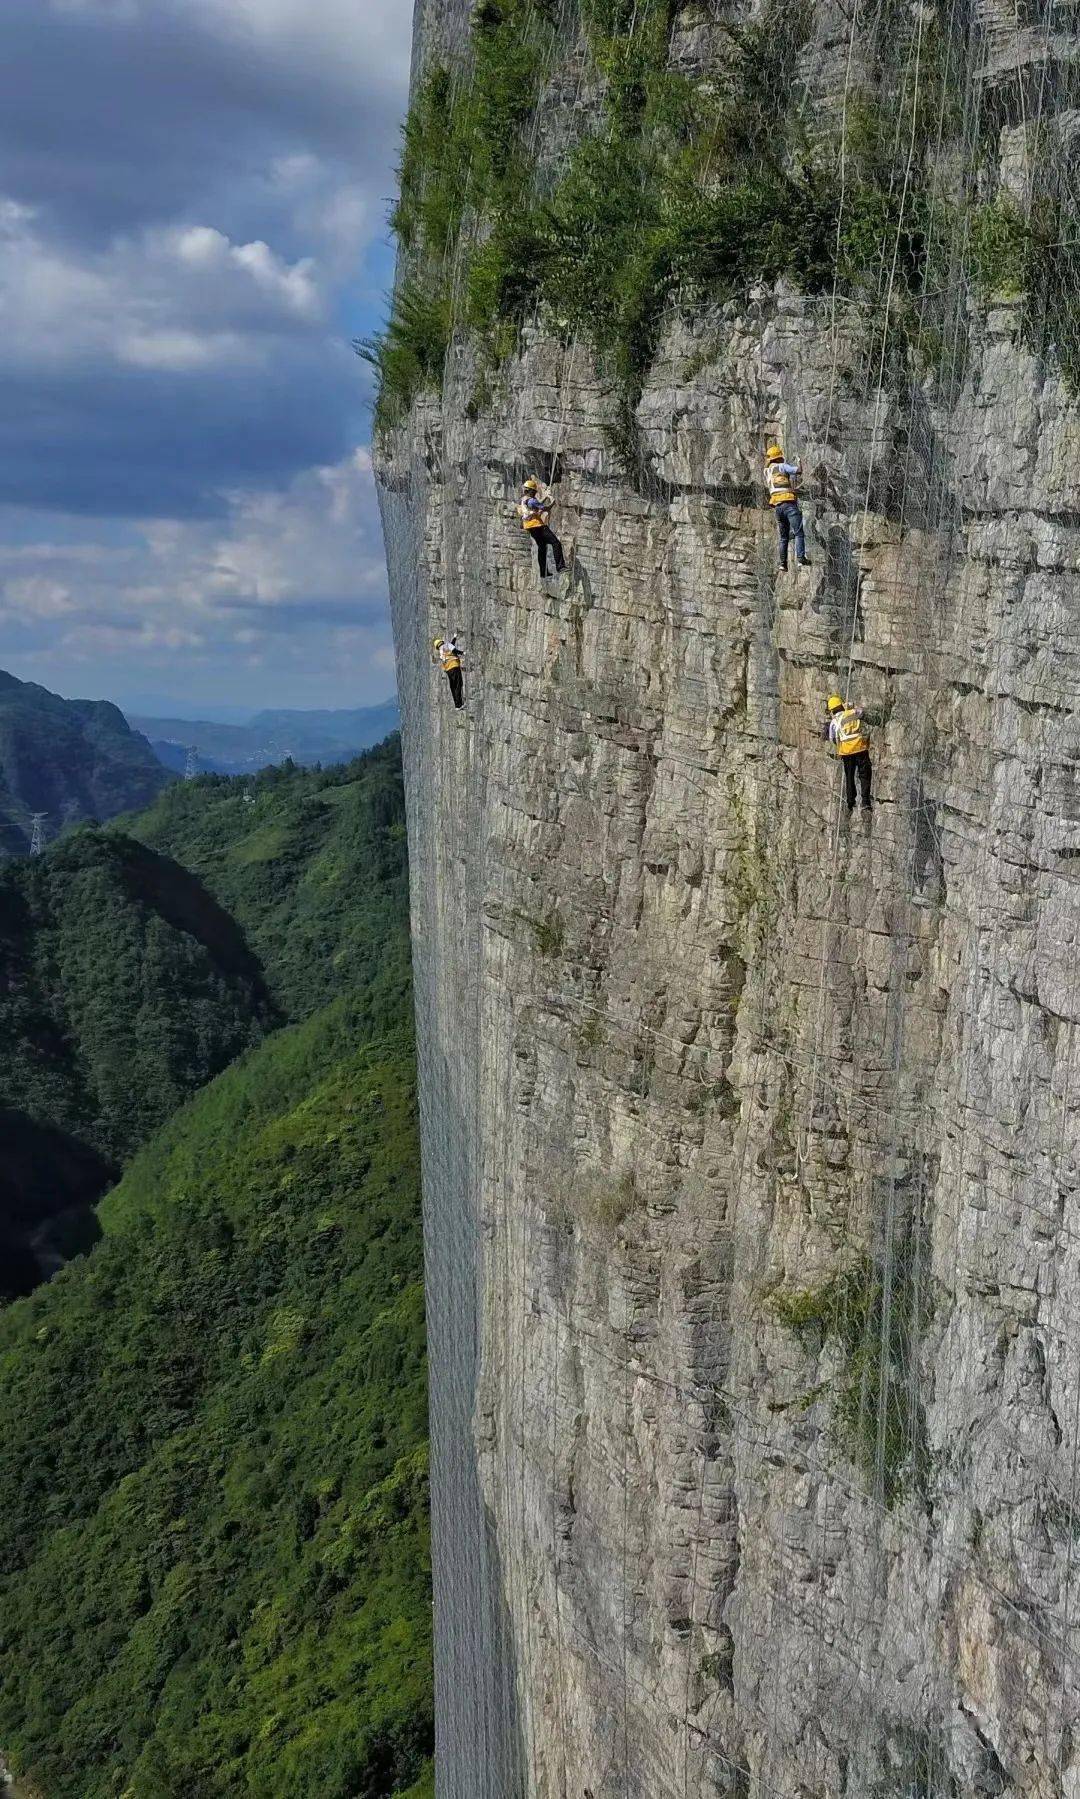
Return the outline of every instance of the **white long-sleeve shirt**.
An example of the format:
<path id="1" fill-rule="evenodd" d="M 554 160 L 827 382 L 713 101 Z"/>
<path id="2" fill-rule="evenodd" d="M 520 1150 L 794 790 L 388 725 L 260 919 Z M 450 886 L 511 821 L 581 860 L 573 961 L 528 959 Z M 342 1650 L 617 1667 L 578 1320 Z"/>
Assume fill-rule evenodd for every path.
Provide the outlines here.
<path id="1" fill-rule="evenodd" d="M 846 707 L 841 711 L 831 714 L 823 729 L 823 735 L 834 748 L 838 745 L 839 738 L 838 733 L 841 720 L 849 713 L 854 713 L 860 721 L 864 721 L 864 710 L 860 707 Z"/>

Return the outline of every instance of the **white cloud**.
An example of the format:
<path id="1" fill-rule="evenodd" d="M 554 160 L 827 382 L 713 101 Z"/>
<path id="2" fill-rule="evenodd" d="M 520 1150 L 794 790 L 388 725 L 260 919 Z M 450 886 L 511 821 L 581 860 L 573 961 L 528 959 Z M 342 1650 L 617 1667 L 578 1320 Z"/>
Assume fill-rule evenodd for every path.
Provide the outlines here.
<path id="1" fill-rule="evenodd" d="M 175 253 L 180 260 L 196 266 L 207 266 L 220 261 L 228 252 L 229 240 L 222 232 L 208 226 L 193 226 L 177 229 L 173 235 L 172 242 Z"/>
<path id="2" fill-rule="evenodd" d="M 385 574 L 370 456 L 360 449 L 336 465 L 316 467 L 299 475 L 284 493 L 236 492 L 229 496 L 227 517 L 216 522 L 163 519 L 142 523 L 118 545 L 87 541 L 84 530 L 71 545 L 40 538 L 7 548 L 0 541 L 0 667 L 17 650 L 24 661 L 41 634 L 43 657 L 59 664 L 94 665 L 111 656 L 150 662 L 181 651 L 188 662 L 202 656 L 287 661 L 301 644 L 317 689 L 320 666 L 331 684 L 354 677 L 377 698 L 391 687 L 393 663 L 385 598 Z"/>
<path id="3" fill-rule="evenodd" d="M 34 678 L 91 692 L 138 684 L 152 665 L 182 683 L 259 667 L 259 697 L 307 683 L 305 703 L 387 692 L 390 660 L 381 544 L 368 457 L 341 453 L 365 431 L 367 375 L 349 352 L 348 337 L 373 328 L 386 264 L 380 252 L 410 58 L 411 6 L 389 0 L 5 0 L 5 50 L 19 70 L 18 103 L 0 121 L 7 198 L 0 192 L 0 374 L 10 397 L 0 429 L 0 667 L 32 661 Z"/>
<path id="4" fill-rule="evenodd" d="M 31 209 L 0 199 L 0 363 L 15 362 L 23 373 L 36 362 L 47 367 L 93 360 L 150 369 L 185 370 L 270 353 L 273 334 L 318 326 L 323 307 L 316 264 L 311 257 L 289 263 L 262 240 L 234 244 L 225 234 L 205 225 L 143 231 L 137 238 L 121 238 L 98 252 L 53 246 L 39 228 Z"/>
<path id="5" fill-rule="evenodd" d="M 309 0 L 50 0 L 50 10 L 59 15 L 81 15 L 111 23 L 128 22 L 137 27 L 157 13 L 178 13 L 190 28 L 198 28 L 268 61 L 307 70 L 317 69 L 340 82 L 355 83 L 360 76 L 369 84 L 374 74 L 389 86 L 402 86 L 407 79 L 413 10 L 401 0 L 319 0 L 316 6 Z"/>
<path id="6" fill-rule="evenodd" d="M 271 178 L 278 187 L 287 192 L 293 192 L 304 187 L 321 174 L 321 163 L 313 153 L 305 151 L 291 153 L 272 159 L 270 167 Z"/>
<path id="7" fill-rule="evenodd" d="M 54 618 L 76 611 L 76 604 L 69 586 L 44 574 L 6 579 L 0 587 L 0 611 L 15 618 L 30 619 Z"/>
<path id="8" fill-rule="evenodd" d="M 388 84 L 401 84 L 407 77 L 412 25 L 412 8 L 398 0 L 380 0 L 366 4 L 361 0 L 322 0 L 314 7 L 309 0 L 187 0 L 188 8 L 225 39 L 242 39 L 261 54 L 305 68 L 317 63 L 338 79 L 354 83 L 361 76 L 368 85 L 376 73 Z"/>
<path id="9" fill-rule="evenodd" d="M 244 346 L 235 334 L 222 332 L 200 335 L 178 328 L 160 330 L 134 330 L 127 336 L 118 338 L 114 347 L 117 360 L 138 368 L 177 371 L 190 370 L 233 359 L 243 353 Z"/>
<path id="10" fill-rule="evenodd" d="M 301 313 L 312 314 L 318 307 L 318 291 L 312 276 L 314 265 L 312 258 L 305 258 L 290 266 L 284 263 L 260 239 L 249 243 L 232 247 L 230 251 L 231 258 L 237 266 L 249 272 L 257 283 L 268 292 L 278 295 L 292 308 Z"/>
<path id="11" fill-rule="evenodd" d="M 283 302 L 287 308 L 304 316 L 314 317 L 319 309 L 319 291 L 316 279 L 314 258 L 306 257 L 290 265 L 261 240 L 236 245 L 222 232 L 207 226 L 181 227 L 166 235 L 165 246 L 183 264 L 200 271 L 227 277 L 238 269 L 266 294 Z"/>

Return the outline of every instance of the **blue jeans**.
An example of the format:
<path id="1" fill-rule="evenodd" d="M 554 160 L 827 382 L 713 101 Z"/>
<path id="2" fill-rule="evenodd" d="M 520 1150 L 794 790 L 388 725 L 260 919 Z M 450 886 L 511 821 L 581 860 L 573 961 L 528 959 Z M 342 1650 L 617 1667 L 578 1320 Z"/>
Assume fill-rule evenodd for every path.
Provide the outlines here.
<path id="1" fill-rule="evenodd" d="M 779 560 L 781 569 L 786 569 L 787 565 L 789 540 L 794 536 L 796 557 L 801 562 L 806 556 L 803 520 L 801 509 L 797 501 L 788 500 L 780 503 L 774 508 L 779 536 Z"/>

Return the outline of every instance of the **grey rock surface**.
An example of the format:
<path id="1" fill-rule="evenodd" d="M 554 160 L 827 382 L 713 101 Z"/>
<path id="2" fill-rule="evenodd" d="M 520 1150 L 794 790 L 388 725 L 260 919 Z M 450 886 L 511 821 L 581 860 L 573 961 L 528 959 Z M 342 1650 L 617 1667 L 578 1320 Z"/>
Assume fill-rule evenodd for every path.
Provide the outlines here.
<path id="1" fill-rule="evenodd" d="M 856 308 L 775 290 L 669 330 L 636 411 L 647 474 L 631 481 L 610 447 L 614 400 L 586 351 L 530 335 L 489 406 L 476 414 L 471 352 L 453 350 L 444 387 L 384 440 L 380 457 L 409 786 L 431 1343 L 441 1793 L 449 1799 L 612 1799 L 1080 1796 L 1077 1591 L 1080 1230 L 1080 985 L 1077 409 L 1054 365 L 1026 348 L 1015 304 L 964 319 L 965 362 L 952 385 L 884 380 L 871 322 Z M 772 431 L 804 461 L 811 570 L 780 577 L 761 485 L 761 446 Z M 834 687 L 868 709 L 877 810 L 848 819 L 820 733 L 823 699 Z M 570 578 L 543 587 L 512 507 L 523 474 L 556 464 L 559 531 L 575 548 Z M 465 712 L 453 712 L 430 643 L 455 629 L 467 645 Z M 816 65 L 829 92 L 838 51 L 823 7 Z M 1005 9 L 983 0 L 992 57 L 1002 56 Z M 677 40 L 685 58 L 710 29 L 705 11 Z"/>

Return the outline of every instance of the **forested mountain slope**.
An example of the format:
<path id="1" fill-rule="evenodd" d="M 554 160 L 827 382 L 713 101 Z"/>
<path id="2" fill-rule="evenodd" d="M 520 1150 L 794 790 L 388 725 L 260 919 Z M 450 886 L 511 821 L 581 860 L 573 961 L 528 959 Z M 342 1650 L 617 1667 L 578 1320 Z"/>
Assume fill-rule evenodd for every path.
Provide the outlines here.
<path id="1" fill-rule="evenodd" d="M 297 1018 L 341 992 L 399 992 L 408 978 L 407 869 L 399 742 L 395 737 L 348 764 L 326 770 L 272 767 L 250 781 L 211 775 L 169 788 L 150 811 L 122 825 L 150 846 L 192 869 L 238 922 L 263 963 L 274 994 L 289 1017 Z"/>
<path id="2" fill-rule="evenodd" d="M 0 854 L 23 855 L 30 845 L 32 813 L 45 811 L 50 836 L 66 825 L 90 818 L 107 819 L 124 810 L 149 804 L 171 779 L 142 735 L 131 730 L 119 709 L 108 702 L 66 700 L 36 684 L 23 682 L 0 669 Z"/>
<path id="3" fill-rule="evenodd" d="M 0 1435 L 5 1445 L 5 1502 L 0 1530 L 0 1753 L 50 1799 L 172 1799 L 173 1795 L 317 1794 L 323 1799 L 431 1794 L 431 1616 L 427 1554 L 426 1395 L 415 1101 L 400 767 L 392 745 L 328 776 L 288 770 L 262 778 L 248 807 L 241 782 L 191 782 L 146 821 L 147 834 L 185 854 L 265 957 L 267 983 L 303 1021 L 274 1033 L 196 1096 L 145 1146 L 101 1208 L 102 1238 L 93 1251 L 0 1315 Z"/>
<path id="4" fill-rule="evenodd" d="M 35 1243 L 47 1221 L 63 1214 L 71 1220 L 100 1196 L 124 1158 L 195 1091 L 259 1038 L 276 1017 L 258 965 L 239 928 L 194 875 L 130 838 L 83 829 L 53 847 L 45 856 L 0 863 L 0 1112 L 4 1149 L 0 1164 L 0 1296 L 26 1290 L 46 1263 Z"/>
<path id="5" fill-rule="evenodd" d="M 64 1255 L 86 1241 L 87 1212 L 134 1149 L 184 1101 L 274 1023 L 301 1017 L 336 994 L 348 992 L 380 1023 L 387 1005 L 396 1010 L 408 985 L 407 876 L 397 743 L 330 771 L 267 770 L 251 784 L 219 776 L 171 786 L 152 810 L 108 831 L 82 830 L 35 858 L 0 864 L 0 1111 L 5 1153 L 0 1162 L 0 1297 L 27 1290 Z"/>
<path id="6" fill-rule="evenodd" d="M 5 1499 L 0 1526 L 0 1748 L 53 1799 L 157 1799 L 180 1794 L 318 1794 L 320 1799 L 431 1790 L 421 1785 L 431 1734 L 430 1611 L 426 1555 L 426 1405 L 412 1049 L 407 1027 L 367 1043 L 355 1013 L 341 1004 L 273 1037 L 207 1089 L 144 1150 L 102 1209 L 105 1236 L 93 1252 L 0 1316 L 0 1431 L 5 1447 Z"/>

